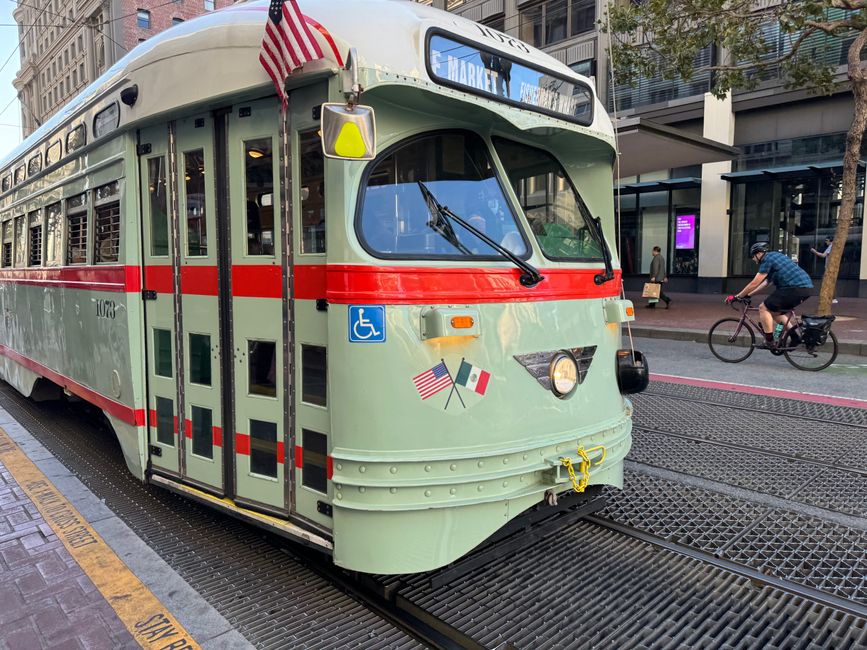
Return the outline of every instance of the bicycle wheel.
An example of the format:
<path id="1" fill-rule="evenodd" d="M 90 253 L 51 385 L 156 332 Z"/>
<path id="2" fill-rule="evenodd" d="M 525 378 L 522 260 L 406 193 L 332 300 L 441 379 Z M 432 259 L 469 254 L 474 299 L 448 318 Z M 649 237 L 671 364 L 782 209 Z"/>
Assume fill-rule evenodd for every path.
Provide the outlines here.
<path id="1" fill-rule="evenodd" d="M 708 345 L 714 356 L 725 363 L 736 363 L 744 361 L 752 354 L 755 343 L 755 335 L 752 329 L 746 322 L 742 323 L 740 319 L 730 318 L 725 318 L 716 322 L 710 329 L 708 335 Z"/>
<path id="2" fill-rule="evenodd" d="M 835 334 L 831 331 L 823 345 L 807 347 L 801 341 L 795 346 L 788 344 L 793 331 L 788 331 L 783 342 L 783 348 L 793 348 L 784 350 L 784 357 L 796 368 L 806 371 L 820 371 L 831 365 L 835 360 L 838 354 L 838 342 Z"/>

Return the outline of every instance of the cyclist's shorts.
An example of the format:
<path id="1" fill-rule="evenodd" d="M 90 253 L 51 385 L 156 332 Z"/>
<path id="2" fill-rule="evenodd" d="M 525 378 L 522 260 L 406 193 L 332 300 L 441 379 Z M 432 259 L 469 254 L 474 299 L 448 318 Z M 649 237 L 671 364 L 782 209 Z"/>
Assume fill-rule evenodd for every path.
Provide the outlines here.
<path id="1" fill-rule="evenodd" d="M 776 312 L 784 312 L 792 309 L 804 302 L 811 294 L 811 290 L 807 288 L 797 287 L 777 288 L 769 297 L 764 300 L 764 305 L 769 311 Z"/>

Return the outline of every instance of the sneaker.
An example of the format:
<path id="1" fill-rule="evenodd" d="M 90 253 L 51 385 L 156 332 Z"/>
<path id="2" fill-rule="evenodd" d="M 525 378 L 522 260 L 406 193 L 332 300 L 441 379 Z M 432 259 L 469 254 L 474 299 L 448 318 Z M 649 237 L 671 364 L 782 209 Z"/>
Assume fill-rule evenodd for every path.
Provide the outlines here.
<path id="1" fill-rule="evenodd" d="M 764 349 L 771 350 L 776 348 L 777 344 L 775 341 L 760 340 L 762 341 L 756 343 L 755 346 L 756 349 Z"/>

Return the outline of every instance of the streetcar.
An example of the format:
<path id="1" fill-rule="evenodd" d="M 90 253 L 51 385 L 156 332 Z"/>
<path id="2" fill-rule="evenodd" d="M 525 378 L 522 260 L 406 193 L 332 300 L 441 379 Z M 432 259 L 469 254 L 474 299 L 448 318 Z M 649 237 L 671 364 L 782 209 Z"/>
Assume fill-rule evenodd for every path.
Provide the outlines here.
<path id="1" fill-rule="evenodd" d="M 127 467 L 135 476 L 331 554 L 335 564 L 352 570 L 393 574 L 430 570 L 456 561 L 524 512 L 593 486 L 622 486 L 624 458 L 631 445 L 631 404 L 626 396 L 647 386 L 647 364 L 639 351 L 621 348 L 621 326 L 634 318 L 632 303 L 622 298 L 621 274 L 614 246 L 612 171 L 616 148 L 613 126 L 587 79 L 514 37 L 418 3 L 383 0 L 299 0 L 302 16 L 322 54 L 288 76 L 286 111 L 258 57 L 270 5 L 263 1 L 240 4 L 179 24 L 136 47 L 22 143 L 0 166 L 0 376 L 24 395 L 40 401 L 74 395 L 102 409 L 117 436 Z M 341 112 L 366 118 L 349 132 L 339 120 Z"/>

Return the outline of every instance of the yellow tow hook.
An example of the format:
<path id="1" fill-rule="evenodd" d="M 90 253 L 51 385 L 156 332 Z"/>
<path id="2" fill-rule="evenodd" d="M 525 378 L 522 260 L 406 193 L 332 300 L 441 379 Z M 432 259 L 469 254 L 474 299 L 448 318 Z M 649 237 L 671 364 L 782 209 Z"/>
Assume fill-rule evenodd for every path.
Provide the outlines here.
<path id="1" fill-rule="evenodd" d="M 586 488 L 589 482 L 591 465 L 598 466 L 603 462 L 606 456 L 606 449 L 603 444 L 586 450 L 581 446 L 577 447 L 577 452 L 581 459 L 578 470 L 581 474 L 580 480 L 577 478 L 571 457 L 561 457 L 561 464 L 566 468 L 574 490 L 577 493 L 582 493 Z M 597 451 L 601 451 L 601 457 L 594 462 L 590 461 L 589 454 Z"/>

